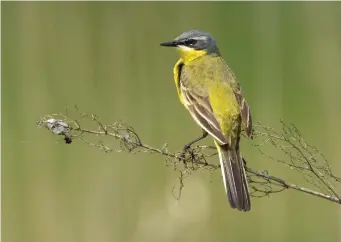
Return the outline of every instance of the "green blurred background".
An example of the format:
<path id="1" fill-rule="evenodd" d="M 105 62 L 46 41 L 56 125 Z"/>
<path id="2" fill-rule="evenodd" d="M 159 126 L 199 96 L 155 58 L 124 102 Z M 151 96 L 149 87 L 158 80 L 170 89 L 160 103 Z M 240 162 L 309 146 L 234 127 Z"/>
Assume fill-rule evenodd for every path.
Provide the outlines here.
<path id="1" fill-rule="evenodd" d="M 252 211 L 248 213 L 236 212 L 229 207 L 220 178 L 220 173 L 199 172 L 186 179 L 182 197 L 178 204 L 172 196 L 172 187 L 178 183 L 177 173 L 164 165 L 162 157 L 148 154 L 104 153 L 79 141 L 66 146 L 61 139 L 34 125 L 41 115 L 64 111 L 64 106 L 77 104 L 82 111 L 98 114 L 105 124 L 121 119 L 132 125 L 146 143 L 159 147 L 167 141 L 171 150 L 179 150 L 188 141 L 201 133 L 177 98 L 171 70 L 177 58 L 175 50 L 160 47 L 159 43 L 173 38 L 188 29 L 203 29 L 215 36 L 222 53 L 236 74 L 252 109 L 254 120 L 277 128 L 281 118 L 296 124 L 307 140 L 316 145 L 326 156 L 339 175 L 341 156 L 341 3 L 336 3 L 186 2 L 153 3 L 141 2 L 80 2 L 76 3 L 30 2 L 1 2 L 2 38 L 2 241 L 9 242 L 152 241 L 341 241 L 341 206 L 294 191 L 287 191 L 264 198 L 252 198 Z M 291 181 L 292 174 L 284 167 L 263 158 L 248 140 L 244 140 L 242 146 L 244 154 L 252 167 L 262 169 Z M 204 143 L 212 144 L 208 138 Z"/>

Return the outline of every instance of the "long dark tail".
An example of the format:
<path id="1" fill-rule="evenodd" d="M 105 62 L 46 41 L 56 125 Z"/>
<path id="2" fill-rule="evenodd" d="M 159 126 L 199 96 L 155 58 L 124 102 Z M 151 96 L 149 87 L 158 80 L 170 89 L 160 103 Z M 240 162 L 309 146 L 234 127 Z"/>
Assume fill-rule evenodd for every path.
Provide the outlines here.
<path id="1" fill-rule="evenodd" d="M 244 167 L 244 163 L 239 150 L 233 148 L 226 145 L 221 146 L 216 142 L 218 150 L 220 162 L 224 183 L 225 188 L 231 207 L 240 210 L 245 211 L 249 211 L 251 207 L 246 176 Z"/>

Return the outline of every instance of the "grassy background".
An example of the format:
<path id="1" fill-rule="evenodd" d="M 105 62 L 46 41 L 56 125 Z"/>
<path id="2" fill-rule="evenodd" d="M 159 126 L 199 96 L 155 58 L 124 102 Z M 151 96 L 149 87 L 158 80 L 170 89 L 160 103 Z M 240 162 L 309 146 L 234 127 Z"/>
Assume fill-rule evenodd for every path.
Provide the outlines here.
<path id="1" fill-rule="evenodd" d="M 341 3 L 253 3 L 239 2 L 185 3 L 81 2 L 77 3 L 27 2 L 2 2 L 1 6 L 2 36 L 2 241 L 7 242 L 146 241 L 310 241 L 341 241 L 341 208 L 335 204 L 292 191 L 285 192 L 261 199 L 253 198 L 252 213 L 240 213 L 230 209 L 217 171 L 211 178 L 207 172 L 195 174 L 186 180 L 183 196 L 178 205 L 172 196 L 172 188 L 177 182 L 177 173 L 164 166 L 161 156 L 145 154 L 131 155 L 124 153 L 105 154 L 80 142 L 67 145 L 44 130 L 37 129 L 34 122 L 43 114 L 63 111 L 65 106 L 76 104 L 84 111 L 97 114 L 107 123 L 116 120 L 124 120 L 133 126 L 147 143 L 158 146 L 168 141 L 171 150 L 177 150 L 200 132 L 177 99 L 171 71 L 177 57 L 173 50 L 159 47 L 159 43 L 173 38 L 188 29 L 204 29 L 215 36 L 222 53 L 236 74 L 252 108 L 254 120 L 277 127 L 281 118 L 294 123 L 300 128 L 306 139 L 320 148 L 336 171 L 340 174 L 341 116 L 341 54 Z M 262 158 L 248 141 L 243 141 L 243 152 L 251 165 L 288 179 L 292 176 L 287 169 Z"/>

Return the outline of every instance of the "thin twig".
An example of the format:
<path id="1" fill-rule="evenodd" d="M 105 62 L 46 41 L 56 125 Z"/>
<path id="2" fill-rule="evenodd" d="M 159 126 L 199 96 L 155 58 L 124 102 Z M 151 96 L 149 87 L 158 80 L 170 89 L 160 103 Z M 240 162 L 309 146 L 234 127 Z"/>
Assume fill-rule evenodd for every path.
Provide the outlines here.
<path id="1" fill-rule="evenodd" d="M 341 178 L 335 175 L 323 154 L 314 147 L 306 143 L 297 128 L 293 125 L 288 125 L 281 120 L 283 129 L 279 130 L 259 124 L 254 126 L 254 139 L 258 141 L 254 146 L 264 155 L 271 160 L 276 162 L 300 173 L 307 181 L 318 189 L 316 191 L 303 186 L 290 183 L 281 178 L 269 175 L 267 171 L 262 172 L 248 167 L 246 167 L 251 196 L 257 197 L 261 197 L 291 189 L 299 191 L 337 203 L 341 205 L 341 195 L 333 185 L 341 185 Z M 174 193 L 175 186 L 173 192 L 174 197 L 179 201 L 184 185 L 184 179 L 195 171 L 202 168 L 207 169 L 211 172 L 220 168 L 220 165 L 208 162 L 208 158 L 218 155 L 214 146 L 200 145 L 193 147 L 185 152 L 182 150 L 178 152 L 169 152 L 167 144 L 165 144 L 160 148 L 153 147 L 144 143 L 132 127 L 122 122 L 117 122 L 107 125 L 102 123 L 99 117 L 93 114 L 89 116 L 75 107 L 79 119 L 71 119 L 68 115 L 68 110 L 66 107 L 66 114 L 54 114 L 42 116 L 37 123 L 39 127 L 45 127 L 57 135 L 64 135 L 67 142 L 66 137 L 73 140 L 80 140 L 105 152 L 110 152 L 114 151 L 118 152 L 125 151 L 132 153 L 142 152 L 158 154 L 164 157 L 166 166 L 171 165 L 179 172 L 179 188 L 177 197 Z M 119 141 L 121 149 L 117 150 L 113 149 L 111 143 L 106 144 L 102 141 L 98 142 L 90 141 L 93 137 L 110 137 L 115 140 Z M 268 155 L 263 149 L 267 145 L 283 152 L 288 160 L 278 159 Z M 83 128 L 80 121 L 89 118 L 95 123 L 95 128 Z"/>

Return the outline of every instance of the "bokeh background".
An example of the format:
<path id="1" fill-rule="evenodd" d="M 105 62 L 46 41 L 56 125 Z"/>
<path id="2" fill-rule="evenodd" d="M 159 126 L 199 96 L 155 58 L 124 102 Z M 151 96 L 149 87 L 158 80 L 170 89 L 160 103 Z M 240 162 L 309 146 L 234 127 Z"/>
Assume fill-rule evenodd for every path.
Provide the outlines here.
<path id="1" fill-rule="evenodd" d="M 173 38 L 188 29 L 202 29 L 214 34 L 222 54 L 236 74 L 252 109 L 254 120 L 273 127 L 280 127 L 279 119 L 295 123 L 309 142 L 317 146 L 326 156 L 336 173 L 340 174 L 341 162 L 341 4 L 336 3 L 186 2 L 125 2 L 1 2 L 2 64 L 2 106 L 2 241 L 7 242 L 90 242 L 216 241 L 341 241 L 341 206 L 294 191 L 287 191 L 264 198 L 253 198 L 251 213 L 240 213 L 229 208 L 219 173 L 198 172 L 186 179 L 182 197 L 178 203 L 172 196 L 172 187 L 178 184 L 178 174 L 164 164 L 162 156 L 148 154 L 104 153 L 79 141 L 65 146 L 62 139 L 36 127 L 35 123 L 41 115 L 64 111 L 64 106 L 77 104 L 82 111 L 98 114 L 105 124 L 120 119 L 132 125 L 146 143 L 160 148 L 166 141 L 172 151 L 181 149 L 186 142 L 201 133 L 177 98 L 171 70 L 177 58 L 175 50 L 160 47 L 159 43 Z M 251 166 L 292 181 L 294 175 L 288 169 L 262 157 L 249 140 L 243 140 L 242 149 Z M 208 139 L 202 143 L 212 144 Z"/>

